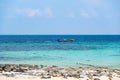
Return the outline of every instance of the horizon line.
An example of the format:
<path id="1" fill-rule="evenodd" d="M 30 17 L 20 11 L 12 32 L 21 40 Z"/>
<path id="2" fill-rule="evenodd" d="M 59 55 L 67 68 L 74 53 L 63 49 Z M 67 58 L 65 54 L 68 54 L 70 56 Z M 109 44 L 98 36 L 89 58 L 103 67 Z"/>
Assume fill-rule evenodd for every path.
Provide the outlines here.
<path id="1" fill-rule="evenodd" d="M 0 34 L 1 35 L 120 35 L 120 34 Z"/>

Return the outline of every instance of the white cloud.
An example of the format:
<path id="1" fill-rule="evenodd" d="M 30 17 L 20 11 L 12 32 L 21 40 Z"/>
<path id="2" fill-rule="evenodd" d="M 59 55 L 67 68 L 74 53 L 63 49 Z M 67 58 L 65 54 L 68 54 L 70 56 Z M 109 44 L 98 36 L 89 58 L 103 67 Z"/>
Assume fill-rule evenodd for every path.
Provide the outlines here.
<path id="1" fill-rule="evenodd" d="M 46 17 L 52 17 L 53 16 L 51 8 L 44 8 L 43 10 L 37 9 L 28 8 L 25 8 L 21 9 L 16 9 L 17 14 L 19 15 L 31 17 L 37 16 Z"/>
<path id="2" fill-rule="evenodd" d="M 41 13 L 39 9 L 26 8 L 24 9 L 19 9 L 15 10 L 17 11 L 17 14 L 27 16 L 31 17 L 40 15 Z"/>

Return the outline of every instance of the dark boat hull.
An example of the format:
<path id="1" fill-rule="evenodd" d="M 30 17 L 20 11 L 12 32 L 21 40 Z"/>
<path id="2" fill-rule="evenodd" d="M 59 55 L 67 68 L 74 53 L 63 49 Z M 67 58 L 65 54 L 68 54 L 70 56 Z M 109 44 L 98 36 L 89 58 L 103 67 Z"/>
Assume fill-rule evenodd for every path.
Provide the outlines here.
<path id="1" fill-rule="evenodd" d="M 61 42 L 74 42 L 74 39 L 66 40 L 61 40 L 59 39 L 56 41 Z"/>

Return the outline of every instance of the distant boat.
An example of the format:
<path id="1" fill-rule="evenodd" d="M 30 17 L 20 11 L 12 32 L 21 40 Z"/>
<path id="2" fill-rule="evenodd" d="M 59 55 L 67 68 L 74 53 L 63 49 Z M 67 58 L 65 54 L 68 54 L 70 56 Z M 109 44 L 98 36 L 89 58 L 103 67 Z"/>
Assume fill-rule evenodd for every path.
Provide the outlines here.
<path id="1" fill-rule="evenodd" d="M 74 42 L 74 39 L 68 39 L 70 40 L 64 39 L 59 39 L 56 41 L 61 42 Z"/>

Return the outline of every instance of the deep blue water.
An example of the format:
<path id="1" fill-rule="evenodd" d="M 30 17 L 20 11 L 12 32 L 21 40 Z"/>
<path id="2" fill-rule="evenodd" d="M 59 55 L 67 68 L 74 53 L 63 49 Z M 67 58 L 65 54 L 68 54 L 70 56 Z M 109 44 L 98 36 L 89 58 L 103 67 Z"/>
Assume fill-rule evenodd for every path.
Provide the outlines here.
<path id="1" fill-rule="evenodd" d="M 69 66 L 78 66 L 81 64 L 86 64 L 102 66 L 113 67 L 120 67 L 120 35 L 0 35 L 0 63 L 15 63 L 20 64 L 18 63 L 37 64 L 54 65 Z M 75 41 L 73 42 L 57 42 L 57 39 L 75 39 Z"/>
<path id="2" fill-rule="evenodd" d="M 0 51 L 26 51 L 31 50 L 29 51 L 34 50 L 83 50 L 98 49 L 102 49 L 108 47 L 112 47 L 110 48 L 114 47 L 110 44 L 118 44 L 119 46 L 120 42 L 120 36 L 118 35 L 12 35 L 14 36 L 7 35 L 5 36 L 1 35 L 0 38 Z M 66 42 L 62 43 L 64 42 L 57 42 L 57 39 L 75 39 L 75 41 L 71 43 Z"/>

